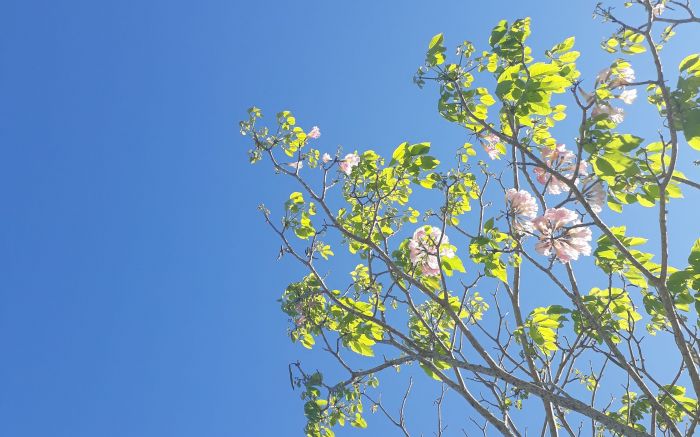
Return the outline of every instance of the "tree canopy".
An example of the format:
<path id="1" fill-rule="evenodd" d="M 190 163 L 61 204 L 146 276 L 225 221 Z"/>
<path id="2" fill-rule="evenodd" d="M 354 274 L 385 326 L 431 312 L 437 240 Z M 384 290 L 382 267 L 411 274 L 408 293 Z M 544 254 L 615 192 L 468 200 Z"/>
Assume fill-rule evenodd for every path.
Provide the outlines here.
<path id="1" fill-rule="evenodd" d="M 597 4 L 594 15 L 610 23 L 615 30 L 601 45 L 615 59 L 594 78 L 583 78 L 577 66 L 580 56 L 572 36 L 537 54 L 528 45 L 531 19 L 497 22 L 484 49 L 465 41 L 449 51 L 442 34 L 434 35 L 413 81 L 420 87 L 437 88 L 439 115 L 465 129 L 465 143 L 456 148 L 452 161 L 441 162 L 429 142 L 402 142 L 386 157 L 372 150 L 322 149 L 320 127 L 303 128 L 290 111 L 278 112 L 274 127 L 263 126 L 261 109 L 252 107 L 240 131 L 251 139 L 250 161 L 271 163 L 275 173 L 296 184 L 277 219 L 271 210 L 261 205 L 262 216 L 281 240 L 280 257 L 291 257 L 306 270 L 283 291 L 280 305 L 290 320 L 289 336 L 306 348 L 321 348 L 330 354 L 346 377 L 334 380 L 297 362 L 290 365 L 290 378 L 303 395 L 307 436 L 333 436 L 337 426 L 367 427 L 365 406 L 383 413 L 405 436 L 412 433 L 404 413 L 413 380 L 394 409 L 379 398 L 381 375 L 414 364 L 446 391 L 464 400 L 467 414 L 486 436 L 495 430 L 508 437 L 525 435 L 516 410 L 542 416 L 542 433 L 557 435 L 691 436 L 696 434 L 700 390 L 698 320 L 700 305 L 700 241 L 671 241 L 669 230 L 673 213 L 695 213 L 695 205 L 684 202 L 683 192 L 700 188 L 681 168 L 689 168 L 700 147 L 700 54 L 690 52 L 677 67 L 662 63 L 662 50 L 682 28 L 692 32 L 700 22 L 689 2 L 637 0 L 622 4 L 628 10 Z M 657 118 L 656 137 L 643 138 L 634 122 L 625 122 L 625 105 L 638 104 L 638 93 Z M 673 353 L 663 359 L 669 369 L 661 372 L 647 362 L 661 339 L 673 345 Z M 624 224 L 641 219 L 654 223 L 655 235 L 631 235 Z M 649 61 L 654 75 L 637 77 L 634 64 Z M 331 264 L 338 251 L 349 251 L 354 263 Z M 558 128 L 567 116 L 577 120 L 575 133 Z M 687 263 L 670 264 L 670 251 L 686 253 Z"/>

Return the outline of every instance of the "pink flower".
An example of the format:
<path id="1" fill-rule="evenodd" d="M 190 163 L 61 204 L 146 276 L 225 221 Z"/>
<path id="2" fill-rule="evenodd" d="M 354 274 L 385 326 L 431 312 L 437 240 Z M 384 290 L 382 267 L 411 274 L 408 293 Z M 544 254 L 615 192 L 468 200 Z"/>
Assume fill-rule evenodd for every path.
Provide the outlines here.
<path id="1" fill-rule="evenodd" d="M 532 225 L 529 219 L 533 219 L 537 214 L 538 210 L 538 206 L 534 197 L 528 192 L 524 190 L 517 190 L 513 188 L 506 191 L 506 200 L 508 209 L 513 221 L 513 229 L 518 232 L 528 231 L 532 233 Z"/>
<path id="2" fill-rule="evenodd" d="M 555 148 L 553 149 L 546 147 L 543 148 L 541 154 L 543 159 L 551 161 L 572 161 L 575 157 L 574 153 L 566 149 L 565 144 L 557 144 Z"/>
<path id="3" fill-rule="evenodd" d="M 428 276 L 437 276 L 440 272 L 440 267 L 438 261 L 438 243 L 439 245 L 439 254 L 441 258 L 453 258 L 455 255 L 454 249 L 449 244 L 449 240 L 447 236 L 442 234 L 439 228 L 427 225 L 419 228 L 415 231 L 412 238 L 409 242 L 409 250 L 411 263 L 420 269 L 422 274 Z"/>
<path id="4" fill-rule="evenodd" d="M 543 255 L 548 256 L 553 252 L 558 260 L 564 263 L 578 259 L 580 255 L 589 256 L 591 252 L 590 242 L 593 234 L 588 226 L 582 226 L 576 212 L 563 208 L 548 208 L 544 215 L 533 220 L 534 228 L 540 233 L 539 240 L 535 247 L 536 251 Z"/>
<path id="5" fill-rule="evenodd" d="M 623 67 L 614 72 L 609 68 L 601 70 L 596 77 L 596 86 L 602 84 L 607 84 L 608 87 L 612 89 L 621 86 L 628 85 L 635 80 L 635 71 L 630 67 Z"/>
<path id="6" fill-rule="evenodd" d="M 652 13 L 654 17 L 658 17 L 664 13 L 665 9 L 665 4 L 662 2 L 658 2 L 652 9 Z"/>
<path id="7" fill-rule="evenodd" d="M 602 182 L 595 180 L 595 176 L 589 176 L 583 180 L 583 188 L 582 190 L 584 197 L 588 202 L 594 212 L 600 213 L 607 201 L 607 194 Z"/>
<path id="8" fill-rule="evenodd" d="M 498 150 L 494 147 L 492 145 L 484 144 L 483 147 L 487 154 L 491 160 L 500 159 L 500 155 Z"/>
<path id="9" fill-rule="evenodd" d="M 343 160 L 341 160 L 339 165 L 341 170 L 347 175 L 350 175 L 354 167 L 358 165 L 360 161 L 360 157 L 355 153 L 351 153 L 346 155 Z"/>
<path id="10" fill-rule="evenodd" d="M 540 167 L 535 167 L 534 171 L 536 175 L 537 180 L 541 183 L 547 187 L 547 192 L 550 194 L 560 194 L 569 191 L 569 187 L 565 183 L 555 176 L 551 175 L 544 169 Z"/>
<path id="11" fill-rule="evenodd" d="M 592 118 L 602 114 L 606 114 L 611 121 L 616 124 L 622 123 L 624 120 L 624 110 L 621 108 L 613 107 L 606 103 L 601 103 L 594 106 L 592 112 Z"/>
<path id="12" fill-rule="evenodd" d="M 314 139 L 318 139 L 321 135 L 321 134 L 320 130 L 318 126 L 314 126 L 311 130 L 307 135 L 308 138 Z"/>
<path id="13" fill-rule="evenodd" d="M 637 91 L 636 89 L 632 89 L 630 90 L 625 90 L 620 94 L 619 99 L 625 103 L 626 104 L 632 104 L 636 98 L 637 96 Z"/>
<path id="14" fill-rule="evenodd" d="M 288 163 L 287 166 L 295 170 L 299 170 L 299 169 L 303 168 L 303 163 L 302 161 L 298 161 L 296 162 Z"/>
<path id="15" fill-rule="evenodd" d="M 501 140 L 495 133 L 489 133 L 482 136 L 482 146 L 488 155 L 491 160 L 500 159 L 500 153 L 496 147 L 496 146 Z"/>
<path id="16" fill-rule="evenodd" d="M 588 171 L 589 164 L 586 160 L 582 160 L 579 164 L 579 169 L 578 176 L 588 176 L 589 172 Z"/>
<path id="17" fill-rule="evenodd" d="M 634 70 L 630 67 L 625 67 L 617 70 L 617 76 L 609 82 L 609 87 L 612 88 L 616 88 L 616 87 L 628 85 L 636 79 Z"/>
<path id="18" fill-rule="evenodd" d="M 506 191 L 506 198 L 509 203 L 510 211 L 517 215 L 521 215 L 530 218 L 534 218 L 538 211 L 538 206 L 533 196 L 528 192 L 524 190 L 517 190 L 513 188 Z"/>
<path id="19" fill-rule="evenodd" d="M 576 155 L 572 152 L 567 150 L 565 144 L 559 144 L 553 149 L 544 146 L 541 152 L 542 158 L 547 167 L 557 171 L 565 177 L 570 179 L 574 176 Z M 534 172 L 539 183 L 546 185 L 548 194 L 559 194 L 563 192 L 568 192 L 569 188 L 566 183 L 550 173 L 545 169 L 541 167 L 535 167 Z M 579 168 L 579 176 L 585 176 L 588 174 L 588 162 L 582 161 L 578 164 Z"/>
<path id="20" fill-rule="evenodd" d="M 322 161 L 323 163 L 327 163 L 331 161 L 332 159 L 332 158 L 328 153 L 324 153 L 322 156 Z"/>
<path id="21" fill-rule="evenodd" d="M 533 220 L 533 224 L 539 232 L 544 233 L 555 231 L 563 227 L 570 222 L 576 221 L 578 217 L 575 211 L 572 211 L 566 208 L 548 208 L 543 216 L 538 217 Z"/>

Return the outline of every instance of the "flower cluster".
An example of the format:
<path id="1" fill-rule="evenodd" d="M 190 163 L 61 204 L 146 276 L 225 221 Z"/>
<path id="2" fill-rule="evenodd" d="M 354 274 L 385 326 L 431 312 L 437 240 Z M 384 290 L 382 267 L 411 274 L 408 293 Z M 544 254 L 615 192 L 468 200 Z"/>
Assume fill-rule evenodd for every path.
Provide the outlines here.
<path id="1" fill-rule="evenodd" d="M 623 67 L 621 68 L 615 69 L 615 72 L 609 68 L 600 71 L 596 78 L 596 86 L 603 84 L 606 84 L 610 89 L 614 89 L 628 85 L 635 80 L 635 71 L 630 67 Z"/>
<path id="2" fill-rule="evenodd" d="M 338 161 L 339 163 L 340 170 L 347 175 L 350 175 L 354 167 L 360 164 L 360 157 L 355 153 L 351 153 L 346 155 L 343 159 Z M 319 126 L 315 126 L 307 133 L 307 137 L 311 139 L 318 139 L 321 135 Z M 321 160 L 325 165 L 335 159 L 328 153 L 323 153 Z M 296 170 L 303 168 L 303 162 L 297 162 L 295 163 L 286 164 L 290 167 Z"/>
<path id="3" fill-rule="evenodd" d="M 440 272 L 440 268 L 438 260 L 438 243 L 439 245 L 439 256 L 442 258 L 451 258 L 455 257 L 454 248 L 450 246 L 448 237 L 442 234 L 441 229 L 427 225 L 419 228 L 414 232 L 413 236 L 408 245 L 410 254 L 411 263 L 419 269 L 423 275 L 430 276 L 437 276 Z"/>
<path id="4" fill-rule="evenodd" d="M 658 17 L 662 15 L 665 10 L 665 4 L 661 1 L 656 4 L 656 5 L 652 7 L 652 13 L 654 17 Z"/>
<path id="5" fill-rule="evenodd" d="M 538 206 L 534 197 L 528 192 L 524 190 L 517 190 L 512 188 L 506 191 L 506 201 L 509 213 L 512 219 L 512 226 L 514 231 L 519 232 L 532 232 L 533 228 L 530 220 L 536 217 L 538 210 Z"/>
<path id="6" fill-rule="evenodd" d="M 354 167 L 360 164 L 360 157 L 355 153 L 351 153 L 346 155 L 343 159 L 338 161 L 340 170 L 347 175 L 350 175 Z M 322 153 L 321 161 L 326 164 L 334 160 L 329 153 Z"/>
<path id="7" fill-rule="evenodd" d="M 590 242 L 592 237 L 592 233 L 589 227 L 581 225 L 577 213 L 566 208 L 548 208 L 543 216 L 535 218 L 532 222 L 533 226 L 539 233 L 539 240 L 535 247 L 536 251 L 543 255 L 548 256 L 553 252 L 558 260 L 565 263 L 578 259 L 580 255 L 588 256 L 591 252 Z"/>
<path id="8" fill-rule="evenodd" d="M 621 89 L 621 93 L 614 96 L 626 104 L 632 104 L 637 97 L 637 89 L 626 89 L 625 87 L 635 81 L 635 72 L 631 67 L 627 66 L 613 70 L 607 68 L 598 73 L 596 80 L 596 87 L 602 85 L 606 86 L 609 90 Z M 604 114 L 608 116 L 614 123 L 618 124 L 624 121 L 624 109 L 612 106 L 606 101 L 596 101 L 592 111 L 592 116 L 595 117 Z M 592 103 L 596 98 L 595 93 L 588 94 L 580 90 L 585 98 L 587 103 Z"/>
<path id="9" fill-rule="evenodd" d="M 491 160 L 500 159 L 500 151 L 496 148 L 497 144 L 501 141 L 497 135 L 493 133 L 489 133 L 481 136 L 481 142 L 482 146 L 488 155 Z"/>
<path id="10" fill-rule="evenodd" d="M 553 149 L 543 147 L 541 152 L 542 158 L 547 167 L 558 172 L 566 178 L 573 178 L 576 167 L 576 155 L 572 152 L 566 149 L 565 144 L 559 144 Z M 538 182 L 546 186 L 547 192 L 551 194 L 558 194 L 569 191 L 569 187 L 565 183 L 557 177 L 551 174 L 545 169 L 537 166 L 534 170 Z M 588 175 L 588 164 L 584 159 L 578 163 L 578 175 L 583 177 Z"/>
<path id="11" fill-rule="evenodd" d="M 360 164 L 360 157 L 355 153 L 350 153 L 345 156 L 339 163 L 340 168 L 346 175 L 350 175 L 354 167 Z"/>
<path id="12" fill-rule="evenodd" d="M 637 90 L 635 89 L 626 89 L 620 94 L 618 98 L 624 103 L 629 105 L 632 104 L 637 97 Z"/>
<path id="13" fill-rule="evenodd" d="M 307 134 L 307 137 L 311 139 L 317 139 L 322 135 L 318 126 L 314 126 L 311 131 Z"/>
<path id="14" fill-rule="evenodd" d="M 313 126 L 311 130 L 306 134 L 307 138 L 312 139 L 318 139 L 321 135 L 320 128 L 317 126 Z M 286 165 L 296 172 L 297 172 L 304 167 L 304 161 L 299 160 L 295 162 L 287 163 Z M 327 154 L 324 154 L 324 162 L 327 162 L 325 158 Z"/>

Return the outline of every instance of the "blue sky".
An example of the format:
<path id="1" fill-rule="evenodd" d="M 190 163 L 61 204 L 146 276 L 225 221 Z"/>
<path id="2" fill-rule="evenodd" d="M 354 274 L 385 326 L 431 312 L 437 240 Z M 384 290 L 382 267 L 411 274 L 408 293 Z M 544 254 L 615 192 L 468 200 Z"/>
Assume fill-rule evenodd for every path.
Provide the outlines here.
<path id="1" fill-rule="evenodd" d="M 432 34 L 444 32 L 448 46 L 469 39 L 484 48 L 491 28 L 499 19 L 533 16 L 533 45 L 537 53 L 570 35 L 576 35 L 583 72 L 589 77 L 612 60 L 597 48 L 607 28 L 590 18 L 595 1 L 560 2 L 555 0 L 482 2 L 370 1 L 128 1 L 116 2 L 27 0 L 4 3 L 0 17 L 0 119 L 0 196 L 3 200 L 0 246 L 0 435 L 18 437 L 300 435 L 303 422 L 301 403 L 289 387 L 287 364 L 298 359 L 324 363 L 322 359 L 291 344 L 286 337 L 287 323 L 276 302 L 286 282 L 299 272 L 290 262 L 275 262 L 279 244 L 267 230 L 255 208 L 260 202 L 277 207 L 293 188 L 282 185 L 265 167 L 247 165 L 245 139 L 238 135 L 237 122 L 254 103 L 269 114 L 292 108 L 301 124 L 322 126 L 322 145 L 388 151 L 400 142 L 429 140 L 448 153 L 465 140 L 464 132 L 442 120 L 436 112 L 436 89 L 420 90 L 410 82 Z M 433 412 L 416 410 L 413 421 L 419 429 L 432 430 Z M 382 420 L 369 418 L 374 432 L 387 429 Z M 689 214 L 675 222 L 679 229 L 694 222 Z M 682 51 L 669 51 L 669 59 L 678 60 Z M 688 242 L 696 236 L 677 235 Z M 351 429 L 338 435 L 357 435 Z"/>

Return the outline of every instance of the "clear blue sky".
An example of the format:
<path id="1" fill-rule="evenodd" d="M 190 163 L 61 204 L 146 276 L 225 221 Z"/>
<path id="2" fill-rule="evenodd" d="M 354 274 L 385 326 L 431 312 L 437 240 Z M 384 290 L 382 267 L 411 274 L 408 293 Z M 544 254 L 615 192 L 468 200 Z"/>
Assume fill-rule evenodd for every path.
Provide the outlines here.
<path id="1" fill-rule="evenodd" d="M 304 125 L 321 125 L 323 145 L 388 150 L 403 140 L 430 140 L 448 150 L 464 141 L 464 132 L 438 118 L 435 89 L 419 90 L 410 81 L 431 35 L 445 31 L 448 46 L 469 38 L 483 48 L 491 27 L 501 18 L 533 17 L 533 44 L 537 51 L 575 34 L 588 77 L 611 61 L 598 48 L 601 24 L 590 20 L 595 1 L 443 1 L 343 1 L 119 1 L 5 1 L 0 10 L 0 200 L 0 435 L 9 437 L 300 436 L 304 418 L 298 395 L 290 390 L 286 364 L 300 358 L 314 365 L 314 356 L 287 341 L 286 320 L 276 301 L 295 267 L 274 261 L 279 244 L 261 222 L 255 206 L 262 201 L 276 207 L 292 188 L 281 186 L 266 168 L 248 166 L 245 152 L 249 145 L 238 135 L 237 122 L 254 103 L 269 114 L 291 108 Z M 415 425 L 432 432 L 433 411 L 415 411 Z M 371 436 L 386 428 L 382 421 L 370 417 Z M 352 429 L 338 435 L 358 435 Z"/>

